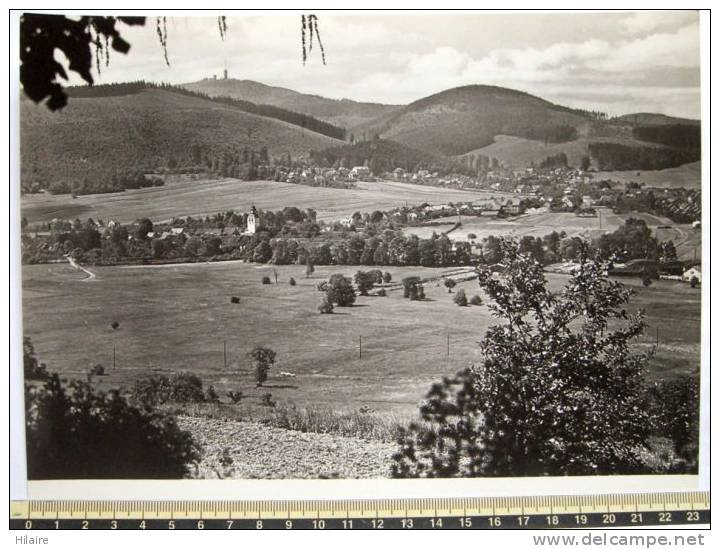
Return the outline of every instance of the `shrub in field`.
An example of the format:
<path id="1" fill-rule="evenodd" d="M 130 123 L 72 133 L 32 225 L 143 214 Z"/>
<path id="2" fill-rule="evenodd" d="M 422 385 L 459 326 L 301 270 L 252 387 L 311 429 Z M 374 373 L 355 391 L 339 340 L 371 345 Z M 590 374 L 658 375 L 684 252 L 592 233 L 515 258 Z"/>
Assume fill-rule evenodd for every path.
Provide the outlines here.
<path id="1" fill-rule="evenodd" d="M 382 297 L 386 297 L 387 295 L 387 293 L 385 289 L 383 288 L 381 288 L 377 293 L 378 296 Z"/>
<path id="2" fill-rule="evenodd" d="M 373 278 L 373 282 L 376 284 L 382 284 L 383 282 L 383 273 L 380 269 L 375 269 L 368 272 L 372 273 L 371 274 Z"/>
<path id="3" fill-rule="evenodd" d="M 290 286 L 294 286 L 296 285 L 296 281 L 292 276 L 289 280 L 289 284 Z"/>
<path id="4" fill-rule="evenodd" d="M 471 297 L 470 302 L 471 305 L 478 306 L 482 305 L 482 300 L 480 296 L 476 294 Z"/>
<path id="5" fill-rule="evenodd" d="M 413 300 L 421 300 L 425 299 L 424 287 L 422 285 L 420 277 L 415 276 L 405 277 L 402 281 L 404 293 L 404 297 L 408 298 L 412 301 Z"/>
<path id="6" fill-rule="evenodd" d="M 334 309 L 334 307 L 332 303 L 326 298 L 325 298 L 318 307 L 319 312 L 322 314 L 332 314 Z"/>
<path id="7" fill-rule="evenodd" d="M 210 385 L 206 390 L 204 400 L 209 403 L 219 403 L 220 399 L 214 387 L 215 386 Z"/>
<path id="8" fill-rule="evenodd" d="M 136 379 L 130 391 L 132 401 L 150 408 L 172 401 L 182 403 L 205 401 L 205 394 L 203 390 L 202 380 L 197 376 L 191 373 L 179 372 L 170 377 L 157 374 L 143 376 Z"/>
<path id="9" fill-rule="evenodd" d="M 34 347 L 29 337 L 23 337 L 24 378 L 26 381 L 34 380 L 39 381 L 47 380 L 50 374 L 48 373 L 46 365 L 38 362 L 35 352 Z"/>
<path id="10" fill-rule="evenodd" d="M 689 281 L 691 288 L 696 288 L 700 282 L 697 276 L 692 276 Z"/>
<path id="11" fill-rule="evenodd" d="M 522 254 L 515 240 L 501 240 L 502 261 L 507 268 L 500 279 L 487 268 L 479 270 L 479 283 L 493 303 L 489 307 L 501 322 L 487 330 L 481 344 L 482 362 L 432 386 L 421 409 L 422 424 L 412 424 L 398 436 L 398 451 L 393 457 L 392 475 L 396 477 L 450 477 L 626 474 L 648 472 L 643 460 L 651 425 L 645 402 L 644 369 L 648 360 L 647 353 L 632 353 L 630 344 L 642 334 L 645 326 L 642 313 L 633 314 L 625 309 L 632 291 L 607 277 L 608 264 L 587 257 L 587 245 L 582 246 L 579 265 L 561 291 L 549 291 L 542 266 L 528 254 Z"/>
<path id="12" fill-rule="evenodd" d="M 232 296 L 230 300 L 232 304 L 239 304 L 240 302 L 240 298 L 235 296 Z"/>
<path id="13" fill-rule="evenodd" d="M 248 353 L 248 356 L 254 360 L 255 364 L 255 373 L 256 383 L 259 388 L 267 379 L 267 373 L 274 364 L 276 356 L 276 352 L 271 349 L 260 346 L 256 346 L 253 350 Z"/>
<path id="14" fill-rule="evenodd" d="M 368 291 L 372 289 L 375 282 L 375 276 L 373 271 L 357 271 L 354 277 L 355 284 L 357 285 L 358 290 L 362 296 L 368 296 Z"/>
<path id="15" fill-rule="evenodd" d="M 243 397 L 244 396 L 242 391 L 234 391 L 230 390 L 225 393 L 234 405 L 240 403 Z"/>
<path id="16" fill-rule="evenodd" d="M 309 258 L 306 261 L 306 278 L 309 278 L 315 271 L 314 265 L 312 263 Z"/>
<path id="17" fill-rule="evenodd" d="M 336 304 L 341 307 L 348 307 L 352 306 L 356 299 L 356 294 L 351 279 L 340 274 L 333 274 L 324 286 L 326 294 L 326 298 L 329 303 Z"/>
<path id="18" fill-rule="evenodd" d="M 644 276 L 642 280 L 643 286 L 648 287 L 652 284 L 652 281 L 650 277 L 648 276 Z"/>
<path id="19" fill-rule="evenodd" d="M 170 399 L 172 392 L 169 377 L 162 375 L 145 375 L 135 379 L 130 390 L 130 397 L 132 402 L 147 408 L 152 408 L 165 403 Z"/>
<path id="20" fill-rule="evenodd" d="M 100 364 L 96 364 L 96 365 L 89 369 L 87 373 L 87 377 L 89 381 L 93 376 L 104 376 L 105 374 L 105 370 L 104 366 Z"/>
<path id="21" fill-rule="evenodd" d="M 453 288 L 457 285 L 454 279 L 450 278 L 445 278 L 443 282 L 448 291 L 448 293 L 451 293 Z"/>
<path id="22" fill-rule="evenodd" d="M 261 280 L 262 284 L 271 284 L 271 280 L 269 276 L 263 276 Z"/>
<path id="23" fill-rule="evenodd" d="M 202 380 L 196 375 L 188 372 L 179 372 L 173 374 L 170 378 L 171 395 L 170 399 L 176 402 L 184 403 L 191 402 L 203 402 L 205 399 Z"/>
<path id="24" fill-rule="evenodd" d="M 460 289 L 455 295 L 453 299 L 454 303 L 458 305 L 459 306 L 466 306 L 468 305 L 468 301 L 464 290 Z"/>
<path id="25" fill-rule="evenodd" d="M 132 406 L 117 391 L 103 392 L 97 391 L 87 382 L 75 381 L 67 384 L 54 374 L 39 387 L 25 385 L 26 420 L 26 438 L 28 478 L 33 480 L 50 479 L 178 479 L 189 475 L 188 467 L 200 459 L 200 450 L 190 434 L 181 430 L 173 418 L 156 411 Z"/>
<path id="26" fill-rule="evenodd" d="M 261 398 L 261 402 L 263 406 L 271 407 L 275 407 L 276 406 L 276 402 L 272 399 L 272 394 L 270 393 L 264 393 Z"/>
<path id="27" fill-rule="evenodd" d="M 387 272 L 383 273 L 383 282 L 386 283 L 386 284 L 391 282 L 392 280 L 392 276 L 389 272 L 385 271 Z"/>

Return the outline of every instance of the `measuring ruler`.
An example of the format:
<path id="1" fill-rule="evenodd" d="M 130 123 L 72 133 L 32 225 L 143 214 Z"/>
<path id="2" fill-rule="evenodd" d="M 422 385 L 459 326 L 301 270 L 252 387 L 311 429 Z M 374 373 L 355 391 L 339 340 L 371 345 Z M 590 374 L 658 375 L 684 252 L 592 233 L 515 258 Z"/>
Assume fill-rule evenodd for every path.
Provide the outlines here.
<path id="1" fill-rule="evenodd" d="M 706 525 L 710 523 L 710 492 L 671 492 L 673 493 L 573 496 L 541 496 L 360 500 L 248 501 L 146 501 L 40 500 L 11 502 L 10 528 L 18 530 L 107 529 L 194 529 L 535 529 L 605 527 Z"/>

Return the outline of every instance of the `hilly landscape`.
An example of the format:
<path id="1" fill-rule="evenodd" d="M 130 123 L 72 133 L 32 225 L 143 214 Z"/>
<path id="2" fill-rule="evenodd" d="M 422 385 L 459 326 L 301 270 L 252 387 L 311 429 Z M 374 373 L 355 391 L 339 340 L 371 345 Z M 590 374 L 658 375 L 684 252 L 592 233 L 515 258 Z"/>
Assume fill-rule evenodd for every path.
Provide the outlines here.
<path id="1" fill-rule="evenodd" d="M 508 166 L 523 167 L 562 152 L 567 155 L 570 165 L 578 166 L 583 155 L 591 156 L 596 169 L 662 169 L 697 161 L 700 153 L 699 122 L 646 113 L 634 114 L 609 120 L 600 113 L 566 108 L 523 92 L 494 86 L 473 85 L 450 89 L 414 102 L 359 129 L 433 154 L 454 155 L 480 154 L 497 158 Z"/>
<path id="2" fill-rule="evenodd" d="M 451 172 L 454 161 L 481 156 L 498 159 L 506 167 L 524 167 L 564 153 L 570 166 L 579 166 L 587 156 L 595 169 L 603 171 L 665 170 L 700 160 L 700 122 L 641 112 L 608 119 L 601 113 L 570 109 L 520 91 L 498 87 L 475 85 L 446 90 L 403 107 L 324 98 L 247 80 L 205 80 L 179 87 L 141 83 L 118 84 L 70 89 L 71 101 L 61 112 L 52 112 L 27 100 L 21 101 L 21 156 L 23 188 L 49 188 L 53 181 L 104 177 L 119 173 L 147 173 L 168 165 L 192 166 L 202 164 L 225 176 L 233 176 L 250 152 L 267 158 L 317 159 L 332 164 L 341 152 L 359 164 L 372 161 L 374 166 L 390 172 L 393 163 L 401 167 L 446 165 Z M 220 164 L 233 162 L 234 170 L 222 170 Z M 347 149 L 348 141 L 360 142 L 358 149 Z M 363 146 L 361 136 L 374 143 Z"/>
<path id="3" fill-rule="evenodd" d="M 226 104 L 158 88 L 150 88 L 117 95 L 93 97 L 71 97 L 68 106 L 60 112 L 53 112 L 28 100 L 21 100 L 21 159 L 23 184 L 33 181 L 46 182 L 55 178 L 78 177 L 139 169 L 151 169 L 166 165 L 173 159 L 189 158 L 193 148 L 199 148 L 206 154 L 218 154 L 226 150 L 247 148 L 256 152 L 266 146 L 271 155 L 306 156 L 310 150 L 317 150 L 337 145 L 343 142 L 277 119 L 248 113 Z"/>
<path id="4" fill-rule="evenodd" d="M 346 99 L 332 99 L 316 95 L 300 93 L 286 88 L 271 86 L 249 80 L 227 79 L 206 79 L 195 82 L 184 84 L 183 87 L 189 90 L 206 94 L 211 97 L 228 97 L 260 104 L 271 105 L 298 112 L 308 114 L 330 123 L 351 129 L 364 125 L 377 118 L 397 111 L 402 106 L 353 101 Z"/>

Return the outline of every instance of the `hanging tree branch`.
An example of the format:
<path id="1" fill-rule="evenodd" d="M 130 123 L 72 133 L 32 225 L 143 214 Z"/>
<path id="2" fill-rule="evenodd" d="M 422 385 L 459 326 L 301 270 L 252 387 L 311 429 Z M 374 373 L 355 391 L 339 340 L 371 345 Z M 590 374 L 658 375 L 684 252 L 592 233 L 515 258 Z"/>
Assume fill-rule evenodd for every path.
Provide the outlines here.
<path id="1" fill-rule="evenodd" d="M 321 57 L 323 65 L 326 65 L 326 61 L 325 54 L 319 31 L 317 15 L 312 14 L 306 15 L 301 15 L 301 31 L 302 53 L 303 65 L 305 65 L 308 57 L 312 50 L 314 40 L 316 37 L 321 53 Z M 306 40 L 306 35 L 308 35 L 308 40 Z"/>
<path id="2" fill-rule="evenodd" d="M 145 17 L 84 16 L 77 18 L 70 18 L 63 15 L 33 14 L 23 14 L 20 20 L 20 80 L 25 94 L 36 103 L 44 101 L 50 110 L 59 110 L 67 104 L 67 95 L 62 84 L 58 82 L 59 78 L 67 80 L 68 75 L 64 66 L 54 59 L 55 50 L 59 48 L 68 60 L 67 69 L 76 73 L 89 85 L 95 84 L 91 70 L 94 64 L 99 75 L 103 64 L 109 66 L 111 48 L 117 52 L 127 54 L 131 45 L 122 37 L 117 27 L 119 23 L 130 26 L 143 26 L 147 22 Z M 325 52 L 321 39 L 316 14 L 301 15 L 302 60 L 304 66 L 316 40 L 321 53 L 322 64 L 326 64 Z M 170 66 L 167 48 L 168 35 L 166 16 L 156 17 L 155 29 L 162 49 L 166 65 Z M 225 40 L 228 30 L 226 16 L 219 16 L 217 20 L 221 40 Z"/>

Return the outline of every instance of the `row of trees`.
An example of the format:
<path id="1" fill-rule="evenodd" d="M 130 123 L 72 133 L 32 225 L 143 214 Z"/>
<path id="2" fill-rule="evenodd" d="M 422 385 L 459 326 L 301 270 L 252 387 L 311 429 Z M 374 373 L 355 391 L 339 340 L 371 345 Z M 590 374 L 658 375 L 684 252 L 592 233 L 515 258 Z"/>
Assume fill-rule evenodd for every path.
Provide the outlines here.
<path id="1" fill-rule="evenodd" d="M 191 260 L 195 258 L 242 259 L 259 263 L 328 265 L 444 267 L 499 263 L 502 259 L 502 238 L 490 235 L 472 247 L 473 241 L 451 241 L 448 236 L 435 234 L 425 239 L 389 228 L 380 211 L 375 224 L 371 215 L 365 221 L 364 234 L 353 231 L 335 233 L 333 237 L 316 244 L 311 241 L 321 233 L 315 211 L 289 207 L 275 212 L 262 210 L 259 214 L 259 231 L 252 235 L 237 234 L 221 237 L 216 232 L 202 233 L 203 229 L 225 228 L 227 223 L 241 232 L 245 224 L 246 214 L 240 216 L 231 211 L 211 217 L 175 220 L 179 225 L 200 234 L 183 234 L 164 239 L 146 237 L 154 227 L 150 219 L 143 219 L 130 226 L 116 225 L 101 231 L 94 221 L 59 221 L 50 223 L 51 235 L 39 238 L 23 237 L 23 262 L 34 263 L 61 258 L 63 254 L 74 253 L 83 261 L 90 263 L 113 263 L 151 258 L 165 260 Z M 646 259 L 668 263 L 678 260 L 673 241 L 658 241 L 643 220 L 630 218 L 614 232 L 602 235 L 589 245 L 603 258 L 618 261 Z M 585 241 L 579 237 L 569 237 L 563 232 L 554 231 L 542 237 L 524 236 L 519 241 L 520 251 L 543 265 L 577 260 Z"/>
<path id="2" fill-rule="evenodd" d="M 72 180 L 54 181 L 50 183 L 47 189 L 51 194 L 70 194 L 74 196 L 92 194 L 110 193 L 119 192 L 129 189 L 134 189 L 163 186 L 165 183 L 164 179 L 155 175 L 148 175 L 137 171 L 123 174 L 116 173 L 108 176 L 100 176 L 93 178 L 87 176 L 80 180 Z M 42 186 L 37 186 L 34 192 L 40 191 Z"/>

